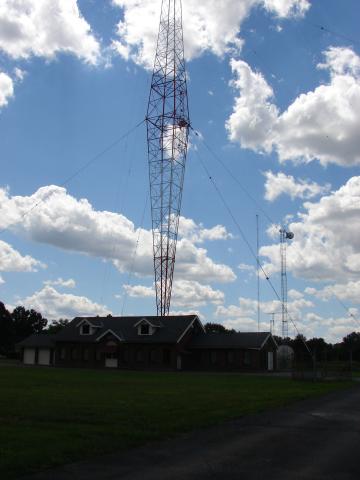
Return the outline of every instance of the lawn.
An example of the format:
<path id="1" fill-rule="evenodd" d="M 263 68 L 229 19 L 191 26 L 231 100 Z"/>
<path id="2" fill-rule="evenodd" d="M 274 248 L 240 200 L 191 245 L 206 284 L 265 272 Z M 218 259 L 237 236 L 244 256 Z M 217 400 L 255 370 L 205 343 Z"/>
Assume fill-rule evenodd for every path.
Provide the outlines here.
<path id="1" fill-rule="evenodd" d="M 209 425 L 246 414 L 285 404 L 300 399 L 323 394 L 333 390 L 346 387 L 350 383 L 318 383 L 296 382 L 286 378 L 247 376 L 228 374 L 162 373 L 50 369 L 46 368 L 22 368 L 5 366 L 0 368 L 0 479 L 11 479 L 23 474 L 103 453 L 131 447 L 156 439 L 165 438 L 199 427 Z"/>

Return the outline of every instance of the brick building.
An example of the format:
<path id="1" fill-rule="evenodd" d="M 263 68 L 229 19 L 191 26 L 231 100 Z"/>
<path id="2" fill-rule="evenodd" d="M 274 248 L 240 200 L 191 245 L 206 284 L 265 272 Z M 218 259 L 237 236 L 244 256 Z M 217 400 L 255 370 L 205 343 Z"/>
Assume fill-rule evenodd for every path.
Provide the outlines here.
<path id="1" fill-rule="evenodd" d="M 276 356 L 277 344 L 269 332 L 251 333 L 207 334 L 197 315 L 182 315 L 184 316 L 149 317 L 76 317 L 61 331 L 56 335 L 36 334 L 17 344 L 21 351 L 24 364 L 33 365 L 51 365 L 62 367 L 108 368 L 150 370 L 198 370 L 221 371 L 260 371 L 276 369 Z"/>

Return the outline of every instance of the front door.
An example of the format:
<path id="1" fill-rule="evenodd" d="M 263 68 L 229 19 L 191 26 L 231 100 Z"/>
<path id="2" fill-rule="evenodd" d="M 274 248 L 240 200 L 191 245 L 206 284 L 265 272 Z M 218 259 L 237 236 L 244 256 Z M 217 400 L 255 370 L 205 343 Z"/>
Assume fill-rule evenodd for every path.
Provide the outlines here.
<path id="1" fill-rule="evenodd" d="M 270 351 L 268 353 L 268 371 L 273 371 L 274 366 L 273 365 L 273 353 L 274 352 Z"/>
<path id="2" fill-rule="evenodd" d="M 108 368 L 118 368 L 118 361 L 117 354 L 113 353 L 107 353 L 105 357 L 105 367 Z"/>

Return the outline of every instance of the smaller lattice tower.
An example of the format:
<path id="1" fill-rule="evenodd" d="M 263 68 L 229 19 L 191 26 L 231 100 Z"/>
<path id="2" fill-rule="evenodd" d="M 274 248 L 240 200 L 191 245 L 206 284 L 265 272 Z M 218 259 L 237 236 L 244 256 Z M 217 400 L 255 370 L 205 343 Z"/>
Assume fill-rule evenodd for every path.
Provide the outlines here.
<path id="1" fill-rule="evenodd" d="M 279 229 L 280 237 L 280 249 L 281 271 L 281 307 L 282 329 L 282 337 L 286 339 L 289 335 L 288 321 L 287 300 L 288 289 L 287 284 L 287 269 L 286 260 L 287 240 L 290 240 L 294 238 L 294 234 L 288 231 L 283 227 Z"/>

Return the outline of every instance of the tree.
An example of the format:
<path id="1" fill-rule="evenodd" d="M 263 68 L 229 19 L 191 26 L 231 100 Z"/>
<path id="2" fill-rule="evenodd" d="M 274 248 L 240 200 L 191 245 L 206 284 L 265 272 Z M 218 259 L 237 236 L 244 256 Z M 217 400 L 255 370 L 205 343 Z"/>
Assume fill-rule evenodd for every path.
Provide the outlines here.
<path id="1" fill-rule="evenodd" d="M 20 341 L 34 333 L 39 333 L 43 331 L 47 324 L 47 320 L 42 317 L 41 313 L 37 312 L 33 309 L 27 310 L 22 306 L 17 306 L 13 311 L 11 315 L 14 324 L 16 340 Z"/>
<path id="2" fill-rule="evenodd" d="M 215 323 L 206 323 L 204 326 L 206 333 L 234 333 L 235 331 L 234 329 L 228 330 L 224 325 Z"/>
<path id="3" fill-rule="evenodd" d="M 6 308 L 4 304 L 0 301 L 0 355 L 6 355 L 14 351 L 15 331 L 14 325 L 10 313 Z"/>
<path id="4" fill-rule="evenodd" d="M 70 322 L 69 320 L 65 319 L 58 319 L 60 320 L 56 320 L 51 323 L 46 330 L 46 333 L 52 334 L 56 334 L 57 333 L 67 326 Z"/>
<path id="5" fill-rule="evenodd" d="M 318 361 L 323 360 L 325 356 L 328 349 L 328 345 L 323 338 L 318 338 L 314 337 L 314 338 L 308 340 L 307 343 L 311 351 L 315 356 Z"/>
<path id="6" fill-rule="evenodd" d="M 352 332 L 343 338 L 343 343 L 344 349 L 348 352 L 350 352 L 352 358 L 358 360 L 360 360 L 360 333 L 354 332 Z"/>

